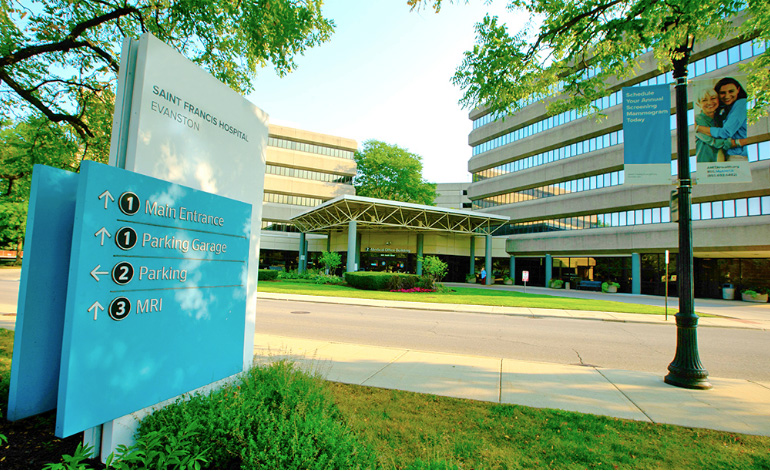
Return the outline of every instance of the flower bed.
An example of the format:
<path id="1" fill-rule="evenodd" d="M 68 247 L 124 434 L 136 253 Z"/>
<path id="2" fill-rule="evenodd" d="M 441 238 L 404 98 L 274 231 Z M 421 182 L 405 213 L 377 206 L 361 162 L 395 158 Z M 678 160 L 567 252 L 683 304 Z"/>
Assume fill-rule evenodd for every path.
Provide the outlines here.
<path id="1" fill-rule="evenodd" d="M 404 289 L 394 290 L 390 290 L 390 292 L 410 293 L 421 292 L 436 292 L 436 289 L 428 289 L 417 287 L 412 287 L 414 288 Z"/>

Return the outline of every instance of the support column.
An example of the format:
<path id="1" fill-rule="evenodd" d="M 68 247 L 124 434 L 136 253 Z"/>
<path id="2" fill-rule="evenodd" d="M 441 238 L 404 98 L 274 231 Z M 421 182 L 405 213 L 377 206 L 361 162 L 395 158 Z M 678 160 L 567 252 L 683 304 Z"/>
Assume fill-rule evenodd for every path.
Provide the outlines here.
<path id="1" fill-rule="evenodd" d="M 327 252 L 331 252 L 331 243 L 332 231 L 329 231 L 327 234 L 327 243 L 326 250 Z"/>
<path id="2" fill-rule="evenodd" d="M 632 253 L 631 281 L 632 284 L 631 289 L 631 294 L 641 294 L 641 258 L 639 253 Z"/>
<path id="3" fill-rule="evenodd" d="M 352 272 L 356 271 L 356 265 L 357 231 L 357 223 L 354 219 L 349 222 L 348 233 L 348 242 L 347 259 L 346 272 Z"/>
<path id="4" fill-rule="evenodd" d="M 485 240 L 485 266 L 487 274 L 486 285 L 490 285 L 494 284 L 494 276 L 492 272 L 492 235 L 486 235 Z"/>
<path id="5" fill-rule="evenodd" d="M 303 231 L 300 235 L 299 247 L 298 268 L 298 273 L 304 273 L 306 270 L 306 250 L 307 244 L 306 235 Z"/>
<path id="6" fill-rule="evenodd" d="M 470 241 L 470 262 L 469 271 L 468 273 L 475 276 L 475 236 L 471 236 Z"/>
<path id="7" fill-rule="evenodd" d="M 511 255 L 510 258 L 510 262 L 509 275 L 515 285 L 516 278 L 515 263 L 515 256 Z"/>
<path id="8" fill-rule="evenodd" d="M 552 262 L 552 258 L 550 254 L 546 254 L 545 257 L 545 282 L 547 287 L 550 287 L 549 282 L 552 278 L 552 269 L 553 265 Z"/>
<path id="9" fill-rule="evenodd" d="M 416 275 L 422 276 L 423 272 L 423 260 L 422 262 L 423 257 L 424 239 L 424 234 L 420 233 L 417 236 L 417 258 Z"/>
<path id="10" fill-rule="evenodd" d="M 360 269 L 361 263 L 360 258 L 362 242 L 362 234 L 358 233 L 356 237 L 355 261 L 356 272 Z"/>

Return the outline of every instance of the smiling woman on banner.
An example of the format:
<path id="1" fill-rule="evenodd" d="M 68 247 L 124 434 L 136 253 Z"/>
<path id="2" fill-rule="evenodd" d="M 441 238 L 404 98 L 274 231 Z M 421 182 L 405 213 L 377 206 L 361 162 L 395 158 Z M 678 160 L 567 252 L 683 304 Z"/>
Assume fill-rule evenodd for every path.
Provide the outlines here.
<path id="1" fill-rule="evenodd" d="M 747 103 L 747 94 L 743 86 L 735 78 L 727 77 L 717 81 L 714 90 L 719 96 L 719 107 L 714 115 L 714 125 L 710 126 L 698 124 L 696 120 L 695 132 L 719 139 L 728 139 L 731 145 L 725 152 L 725 161 L 748 161 L 746 150 L 744 146 L 747 135 L 747 123 L 746 119 Z"/>
<path id="2" fill-rule="evenodd" d="M 728 139 L 717 139 L 700 132 L 696 132 L 696 154 L 697 162 L 725 162 L 725 151 L 731 148 L 731 141 Z M 696 130 L 698 126 L 709 128 L 715 125 L 715 114 L 720 104 L 718 94 L 713 89 L 709 88 L 700 92 L 694 106 L 700 109 L 700 113 L 695 115 Z"/>

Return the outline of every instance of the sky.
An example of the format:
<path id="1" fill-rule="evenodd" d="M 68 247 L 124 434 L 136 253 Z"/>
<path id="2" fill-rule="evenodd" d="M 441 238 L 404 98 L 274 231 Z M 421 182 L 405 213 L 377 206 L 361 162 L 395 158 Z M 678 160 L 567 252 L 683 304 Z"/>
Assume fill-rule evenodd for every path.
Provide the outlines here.
<path id="1" fill-rule="evenodd" d="M 357 140 L 360 150 L 365 140 L 374 139 L 397 145 L 423 158 L 423 178 L 432 183 L 471 182 L 466 165 L 472 153 L 467 140 L 473 125 L 468 118 L 469 111 L 458 104 L 463 91 L 451 84 L 451 77 L 462 61 L 463 53 L 473 47 L 475 35 L 474 26 L 489 11 L 507 20 L 510 32 L 518 31 L 521 20 L 505 10 L 505 1 L 497 0 L 488 6 L 481 0 L 451 4 L 445 1 L 439 14 L 428 8 L 411 12 L 405 0 L 325 0 L 322 12 L 336 23 L 335 31 L 329 41 L 306 51 L 305 55 L 296 57 L 297 70 L 279 79 L 271 69 L 263 69 L 254 82 L 255 89 L 247 98 L 270 115 L 270 123 Z"/>

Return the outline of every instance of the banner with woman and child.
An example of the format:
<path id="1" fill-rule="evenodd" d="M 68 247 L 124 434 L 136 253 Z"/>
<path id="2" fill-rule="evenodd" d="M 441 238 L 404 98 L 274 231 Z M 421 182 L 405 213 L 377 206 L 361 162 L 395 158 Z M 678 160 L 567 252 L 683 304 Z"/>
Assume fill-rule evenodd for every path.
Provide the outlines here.
<path id="1" fill-rule="evenodd" d="M 730 76 L 691 82 L 689 94 L 693 102 L 695 143 L 697 166 L 696 178 L 698 183 L 726 183 L 751 182 L 751 176 L 746 145 L 747 141 L 747 105 L 746 76 L 734 74 Z"/>

